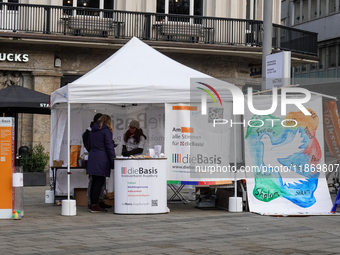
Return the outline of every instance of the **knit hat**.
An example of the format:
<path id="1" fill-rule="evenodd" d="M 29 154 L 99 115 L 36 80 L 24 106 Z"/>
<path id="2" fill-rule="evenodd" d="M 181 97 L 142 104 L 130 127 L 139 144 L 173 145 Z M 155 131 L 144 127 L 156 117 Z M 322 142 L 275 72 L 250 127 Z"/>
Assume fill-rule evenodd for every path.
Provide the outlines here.
<path id="1" fill-rule="evenodd" d="M 140 123 L 136 120 L 133 119 L 130 123 L 129 125 L 130 127 L 134 127 L 138 129 L 140 128 Z"/>

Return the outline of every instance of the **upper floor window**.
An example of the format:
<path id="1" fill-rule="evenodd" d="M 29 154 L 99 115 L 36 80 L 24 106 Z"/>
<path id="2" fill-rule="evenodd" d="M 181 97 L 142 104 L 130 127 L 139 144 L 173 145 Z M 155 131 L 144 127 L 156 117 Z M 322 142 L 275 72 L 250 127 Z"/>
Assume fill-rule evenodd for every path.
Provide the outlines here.
<path id="1" fill-rule="evenodd" d="M 329 0 L 329 13 L 332 13 L 336 12 L 336 0 Z"/>
<path id="2" fill-rule="evenodd" d="M 82 7 L 95 8 L 99 9 L 99 0 L 77 0 L 77 7 Z"/>
<path id="3" fill-rule="evenodd" d="M 202 16 L 203 14 L 203 0 L 157 0 L 157 13 L 174 14 L 193 15 Z"/>
<path id="4" fill-rule="evenodd" d="M 311 19 L 317 18 L 318 17 L 317 8 L 317 0 L 311 0 Z"/>
<path id="5" fill-rule="evenodd" d="M 83 7 L 101 10 L 99 9 L 113 10 L 114 8 L 114 0 L 63 0 L 63 6 Z M 95 10 L 87 10 L 83 9 L 85 10 L 77 10 L 77 15 L 99 16 L 99 11 Z M 104 13 L 103 17 L 111 17 L 113 13 Z M 71 15 L 71 10 L 64 12 L 70 15 Z"/>
<path id="6" fill-rule="evenodd" d="M 247 0 L 246 3 L 246 19 L 248 19 L 252 20 L 256 19 L 256 14 L 257 10 L 256 5 L 257 7 L 257 0 Z"/>
<path id="7" fill-rule="evenodd" d="M 320 0 L 320 17 L 322 17 L 326 15 L 326 0 Z"/>
<path id="8" fill-rule="evenodd" d="M 304 22 L 308 20 L 308 0 L 303 0 L 302 3 L 302 13 L 301 22 Z"/>
<path id="9" fill-rule="evenodd" d="M 157 13 L 171 14 L 182 15 L 190 15 L 203 16 L 203 0 L 157 0 Z M 168 20 L 171 21 L 188 22 L 192 22 L 196 24 L 201 23 L 201 19 L 196 18 L 192 20 L 188 18 L 184 18 L 179 16 L 177 17 L 172 17 L 158 16 L 157 19 L 159 21 L 164 21 Z"/>
<path id="10" fill-rule="evenodd" d="M 296 23 L 301 23 L 300 10 L 300 1 L 296 1 L 294 4 L 296 5 L 294 5 L 295 15 L 295 23 L 298 24 Z"/>

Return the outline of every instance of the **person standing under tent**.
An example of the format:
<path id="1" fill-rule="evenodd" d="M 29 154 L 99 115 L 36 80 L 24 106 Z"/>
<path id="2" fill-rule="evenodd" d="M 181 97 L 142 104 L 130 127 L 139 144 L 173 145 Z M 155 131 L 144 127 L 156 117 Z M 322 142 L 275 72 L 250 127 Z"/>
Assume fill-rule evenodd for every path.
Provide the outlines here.
<path id="1" fill-rule="evenodd" d="M 136 120 L 133 119 L 130 123 L 129 125 L 129 129 L 125 132 L 123 139 L 122 154 L 123 156 L 138 155 L 143 153 L 145 141 L 147 138 L 144 134 L 142 129 L 140 127 L 140 123 Z"/>
<path id="2" fill-rule="evenodd" d="M 100 207 L 99 202 L 99 198 L 102 188 L 106 181 L 106 177 L 110 177 L 111 170 L 114 164 L 114 158 L 116 157 L 114 147 L 114 143 L 112 139 L 113 134 L 113 130 L 112 121 L 110 116 L 103 114 L 99 119 L 96 123 L 95 122 L 89 135 L 89 148 L 90 150 L 87 170 L 89 175 L 92 175 L 92 181 L 90 194 L 91 204 L 89 208 L 91 212 L 106 212 L 105 208 Z"/>
<path id="3" fill-rule="evenodd" d="M 91 131 L 94 124 L 95 123 L 96 123 L 103 114 L 101 113 L 97 113 L 94 117 L 92 122 L 90 123 L 90 127 L 88 127 L 82 136 L 84 146 L 87 152 L 91 151 L 90 150 L 89 141 L 89 137 L 90 131 Z M 105 182 L 102 188 L 99 198 L 99 203 L 100 207 L 105 208 L 112 208 L 112 206 L 105 203 L 104 200 L 105 196 L 106 182 Z M 92 182 L 92 175 L 89 175 L 89 179 L 87 192 L 88 208 L 89 209 L 90 209 L 91 201 L 90 195 Z M 85 159 L 85 166 L 87 170 L 87 168 L 88 154 Z"/>

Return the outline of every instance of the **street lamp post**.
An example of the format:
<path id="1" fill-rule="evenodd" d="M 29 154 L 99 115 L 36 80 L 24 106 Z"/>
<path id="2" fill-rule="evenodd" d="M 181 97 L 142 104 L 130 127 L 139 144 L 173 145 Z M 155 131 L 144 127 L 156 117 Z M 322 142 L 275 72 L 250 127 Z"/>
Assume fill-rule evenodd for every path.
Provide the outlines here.
<path id="1" fill-rule="evenodd" d="M 261 90 L 265 90 L 266 88 L 266 56 L 271 54 L 272 48 L 272 19 L 273 1 L 271 0 L 263 0 L 263 36 L 262 57 L 262 79 Z"/>

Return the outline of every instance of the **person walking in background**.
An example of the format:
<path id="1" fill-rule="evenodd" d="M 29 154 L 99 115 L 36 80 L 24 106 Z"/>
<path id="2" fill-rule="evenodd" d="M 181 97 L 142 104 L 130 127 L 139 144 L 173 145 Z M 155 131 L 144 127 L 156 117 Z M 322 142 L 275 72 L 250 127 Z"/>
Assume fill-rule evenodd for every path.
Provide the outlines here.
<path id="1" fill-rule="evenodd" d="M 103 114 L 99 119 L 96 123 L 95 122 L 89 135 L 89 148 L 90 150 L 87 170 L 89 175 L 92 175 L 92 181 L 90 194 L 91 204 L 89 208 L 91 212 L 106 212 L 105 208 L 100 207 L 99 202 L 99 198 L 101 191 L 102 187 L 106 181 L 106 177 L 110 177 L 111 170 L 114 164 L 114 158 L 116 157 L 114 149 L 114 143 L 112 139 L 113 135 L 113 131 L 112 122 L 110 116 Z"/>
<path id="2" fill-rule="evenodd" d="M 123 156 L 138 155 L 143 153 L 144 145 L 147 138 L 144 134 L 142 129 L 140 127 L 140 123 L 136 120 L 133 119 L 129 124 L 129 128 L 124 135 L 123 139 L 122 154 Z"/>
<path id="3" fill-rule="evenodd" d="M 92 122 L 90 123 L 90 127 L 88 127 L 82 136 L 84 146 L 86 150 L 85 154 L 85 166 L 86 170 L 87 168 L 88 155 L 86 155 L 90 151 L 89 140 L 89 135 L 91 131 L 94 124 L 95 123 L 96 123 L 103 114 L 101 113 L 97 113 L 94 117 Z M 112 205 L 109 205 L 104 202 L 106 186 L 106 181 L 102 187 L 102 189 L 99 198 L 99 203 L 100 207 L 105 208 L 112 208 Z M 90 209 L 91 203 L 90 192 L 91 194 L 92 176 L 93 175 L 89 175 L 89 179 L 87 192 L 88 208 L 89 209 Z"/>

